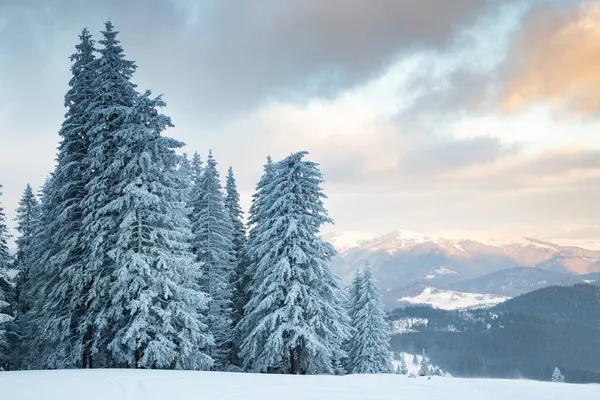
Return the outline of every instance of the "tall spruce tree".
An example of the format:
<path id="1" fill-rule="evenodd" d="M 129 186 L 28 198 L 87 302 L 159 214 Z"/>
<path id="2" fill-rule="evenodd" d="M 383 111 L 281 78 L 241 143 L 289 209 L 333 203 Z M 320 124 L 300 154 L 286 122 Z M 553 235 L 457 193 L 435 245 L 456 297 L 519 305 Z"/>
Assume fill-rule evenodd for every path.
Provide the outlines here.
<path id="1" fill-rule="evenodd" d="M 1 190 L 3 186 L 0 183 L 0 271 L 6 271 L 9 267 L 11 263 L 11 257 L 9 251 L 8 245 L 8 241 L 10 237 L 8 230 L 6 219 L 6 215 L 5 215 L 1 200 L 2 192 Z"/>
<path id="2" fill-rule="evenodd" d="M 42 190 L 41 213 L 40 221 L 34 235 L 34 244 L 31 257 L 30 280 L 23 285 L 21 307 L 32 310 L 19 321 L 20 329 L 27 334 L 27 350 L 21 353 L 29 355 L 28 367 L 68 368 L 81 365 L 84 346 L 83 336 L 79 330 L 83 317 L 84 306 L 82 295 L 84 288 L 84 243 L 81 223 L 83 215 L 82 204 L 87 179 L 85 173 L 87 166 L 85 162 L 89 139 L 88 131 L 91 114 L 90 103 L 96 92 L 94 82 L 96 71 L 94 40 L 85 28 L 80 35 L 80 42 L 71 58 L 73 63 L 71 68 L 72 78 L 69 83 L 70 88 L 65 96 L 66 117 L 59 132 L 61 139 L 58 152 L 56 168 L 46 182 Z"/>
<path id="3" fill-rule="evenodd" d="M 34 231 L 40 216 L 40 212 L 39 203 L 30 185 L 29 183 L 24 190 L 17 209 L 17 214 L 15 220 L 16 224 L 16 229 L 20 236 L 16 240 L 17 247 L 16 260 L 16 265 L 20 268 L 26 268 L 28 259 L 31 254 Z"/>
<path id="4" fill-rule="evenodd" d="M 405 358 L 403 354 L 401 352 L 400 355 L 400 364 L 398 369 L 398 373 L 403 375 L 407 375 L 408 374 L 408 370 Z"/>
<path id="5" fill-rule="evenodd" d="M 419 376 L 429 376 L 430 374 L 430 368 L 429 361 L 425 354 L 425 350 L 423 348 L 422 356 L 418 373 Z"/>
<path id="6" fill-rule="evenodd" d="M 353 278 L 349 285 L 346 287 L 347 305 L 347 311 L 351 324 L 351 333 L 345 345 L 345 350 L 348 356 L 345 360 L 345 370 L 351 372 L 353 368 L 352 357 L 351 358 L 354 343 L 353 338 L 355 334 L 355 328 L 356 316 L 360 306 L 360 301 L 362 282 L 362 277 L 360 269 L 357 267 Z"/>
<path id="7" fill-rule="evenodd" d="M 236 320 L 234 328 L 234 340 L 237 350 L 237 355 L 239 358 L 239 348 L 246 334 L 240 325 L 241 319 L 244 314 L 244 307 L 248 303 L 250 296 L 250 288 L 253 272 L 250 268 L 252 264 L 252 256 L 249 251 L 256 236 L 257 223 L 265 214 L 267 210 L 262 199 L 268 183 L 272 181 L 273 175 L 272 160 L 269 155 L 263 168 L 263 173 L 256 187 L 256 191 L 252 196 L 252 201 L 247 222 L 248 231 L 249 230 L 244 250 L 238 265 L 235 287 L 234 309 L 237 314 L 233 317 Z M 243 365 L 242 360 L 237 360 L 240 365 Z"/>
<path id="8" fill-rule="evenodd" d="M 353 318 L 352 324 L 354 329 L 349 348 L 349 361 L 352 373 L 389 373 L 393 372 L 390 343 L 390 332 L 380 293 L 369 265 L 365 264 L 362 275 L 359 279 L 359 289 L 357 297 L 351 295 L 351 298 L 355 303 L 349 307 Z"/>
<path id="9" fill-rule="evenodd" d="M 190 170 L 192 181 L 192 182 L 195 186 L 196 183 L 200 178 L 202 174 L 203 168 L 203 163 L 200 156 L 198 152 L 194 152 L 194 154 L 190 163 Z"/>
<path id="10" fill-rule="evenodd" d="M 187 204 L 191 203 L 191 198 L 193 191 L 193 180 L 191 166 L 190 161 L 188 158 L 187 153 L 184 152 L 180 158 L 179 156 L 179 162 L 178 171 L 182 179 L 184 198 Z"/>
<path id="11" fill-rule="evenodd" d="M 333 373 L 333 363 L 344 356 L 342 345 L 349 332 L 347 313 L 344 307 L 345 295 L 338 285 L 338 278 L 332 273 L 330 263 L 335 251 L 331 245 L 322 241 L 318 235 L 322 224 L 331 222 L 323 205 L 324 194 L 321 188 L 322 176 L 317 164 L 303 159 L 308 153 L 298 152 L 273 165 L 269 182 L 265 184 L 255 202 L 255 225 L 249 250 L 252 263 L 249 269 L 253 272 L 249 301 L 245 308 L 245 314 L 240 323 L 240 328 L 244 338 L 240 351 L 245 367 L 253 371 L 268 371 L 279 369 L 295 374 L 304 373 Z M 256 213 L 257 202 L 260 214 Z"/>
<path id="12" fill-rule="evenodd" d="M 233 277 L 234 290 L 233 297 L 233 324 L 237 325 L 243 315 L 243 307 L 245 304 L 246 298 L 244 294 L 244 284 L 245 266 L 244 258 L 246 242 L 246 233 L 243 221 L 243 212 L 240 205 L 240 196 L 237 187 L 232 168 L 229 167 L 226 182 L 226 188 L 225 207 L 228 212 L 232 222 L 233 236 L 233 249 L 235 256 L 234 265 L 235 265 Z"/>
<path id="13" fill-rule="evenodd" d="M 225 206 L 225 201 L 214 157 L 210 151 L 205 167 L 197 183 L 194 195 L 192 219 L 193 223 L 194 243 L 198 259 L 202 264 L 203 276 L 201 282 L 201 286 L 211 297 L 208 314 L 208 324 L 216 344 L 210 350 L 209 354 L 215 359 L 215 369 L 226 369 L 232 360 L 232 341 L 233 337 L 232 316 L 233 279 L 235 257 L 233 241 L 233 224 L 230 216 Z"/>
<path id="14" fill-rule="evenodd" d="M 105 24 L 97 74 L 94 85 L 102 89 L 92 103 L 93 112 L 88 155 L 89 181 L 86 187 L 84 225 L 89 251 L 85 268 L 91 278 L 86 317 L 86 331 L 91 328 L 91 351 L 99 356 L 100 365 L 142 368 L 167 368 L 204 369 L 211 367 L 212 359 L 202 351 L 213 342 L 206 330 L 204 311 L 208 300 L 197 284 L 201 272 L 190 249 L 191 235 L 184 202 L 183 183 L 177 169 L 178 158 L 173 149 L 182 147 L 183 143 L 161 136 L 161 132 L 171 125 L 170 119 L 157 111 L 165 103 L 159 98 L 151 98 L 149 92 L 139 96 L 130 80 L 136 65 L 125 58 L 111 21 Z"/>
<path id="15" fill-rule="evenodd" d="M 1 199 L 2 193 L 1 191 L 2 185 L 0 185 L 0 366 L 8 361 L 10 353 L 9 343 L 7 333 L 7 326 L 13 319 L 9 312 L 10 288 L 8 270 L 11 260 L 8 248 L 8 241 L 9 237 L 8 230 L 6 223 L 6 217 L 2 205 Z"/>
<path id="16" fill-rule="evenodd" d="M 39 221 L 41 213 L 40 205 L 30 185 L 28 183 L 18 204 L 16 220 L 17 224 L 16 229 L 20 236 L 16 239 L 17 251 L 15 259 L 17 268 L 19 271 L 17 281 L 15 285 L 14 305 L 13 308 L 15 314 L 22 314 L 28 311 L 29 302 L 24 294 L 22 297 L 23 288 L 29 286 L 29 279 L 30 259 L 33 253 L 34 239 L 35 230 Z"/>

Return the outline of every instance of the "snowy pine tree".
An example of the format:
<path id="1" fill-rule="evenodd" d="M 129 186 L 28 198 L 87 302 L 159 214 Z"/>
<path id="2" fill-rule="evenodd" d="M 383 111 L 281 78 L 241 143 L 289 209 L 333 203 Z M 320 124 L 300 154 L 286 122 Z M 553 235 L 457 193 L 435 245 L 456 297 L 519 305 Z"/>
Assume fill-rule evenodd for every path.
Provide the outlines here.
<path id="1" fill-rule="evenodd" d="M 86 187 L 84 225 L 89 251 L 85 268 L 91 278 L 85 330 L 91 329 L 90 341 L 92 352 L 98 355 L 101 365 L 143 368 L 166 368 L 205 369 L 211 367 L 212 359 L 202 351 L 212 344 L 212 339 L 206 331 L 206 319 L 202 312 L 206 309 L 208 298 L 197 285 L 201 272 L 190 247 L 191 238 L 182 189 L 183 183 L 177 169 L 178 158 L 173 149 L 184 146 L 181 142 L 161 136 L 161 131 L 171 125 L 170 119 L 156 111 L 165 104 L 160 98 L 151 98 L 149 92 L 139 96 L 130 80 L 136 65 L 125 58 L 111 22 L 107 22 L 103 35 L 101 55 L 94 85 L 102 89 L 93 100 L 89 150 L 87 154 L 89 181 Z"/>
<path id="2" fill-rule="evenodd" d="M 353 343 L 353 337 L 355 333 L 355 326 L 356 317 L 360 304 L 360 298 L 362 281 L 361 270 L 357 267 L 353 278 L 350 284 L 346 288 L 346 296 L 347 298 L 346 305 L 352 331 L 348 341 L 345 343 L 345 350 L 348 356 L 345 361 L 346 371 L 352 371 L 353 367 L 351 359 L 351 355 Z"/>
<path id="3" fill-rule="evenodd" d="M 17 224 L 16 227 L 17 232 L 19 232 L 19 236 L 16 240 L 17 247 L 16 260 L 17 266 L 25 266 L 31 252 L 34 230 L 40 216 L 40 212 L 39 203 L 30 185 L 28 183 L 19 202 L 19 206 L 17 209 L 17 214 L 15 220 Z"/>
<path id="4" fill-rule="evenodd" d="M 399 373 L 399 374 L 406 375 L 408 374 L 408 370 L 405 358 L 403 354 L 401 352 L 400 356 Z"/>
<path id="5" fill-rule="evenodd" d="M 211 300 L 209 305 L 208 318 L 208 324 L 215 341 L 215 346 L 211 348 L 209 353 L 215 361 L 215 369 L 225 369 L 231 363 L 233 355 L 231 349 L 233 337 L 232 314 L 232 304 L 233 290 L 232 281 L 234 270 L 235 257 L 233 239 L 233 225 L 231 217 L 226 208 L 215 160 L 211 152 L 194 191 L 193 209 L 192 216 L 194 240 L 193 244 L 198 258 L 202 265 L 203 274 L 201 287 L 209 294 Z"/>
<path id="6" fill-rule="evenodd" d="M 29 282 L 24 283 L 21 295 L 22 308 L 32 308 L 19 322 L 20 329 L 26 333 L 28 350 L 21 352 L 30 354 L 28 365 L 32 367 L 43 367 L 66 368 L 80 365 L 83 353 L 83 335 L 79 330 L 83 316 L 84 306 L 82 295 L 84 287 L 83 274 L 84 249 L 81 224 L 83 215 L 82 204 L 86 182 L 85 172 L 86 168 L 85 160 L 89 138 L 87 132 L 91 117 L 90 102 L 95 93 L 94 81 L 96 70 L 94 42 L 85 28 L 80 35 L 80 42 L 76 47 L 76 53 L 72 55 L 72 78 L 69 83 L 70 88 L 65 97 L 67 113 L 59 133 L 61 137 L 55 170 L 46 182 L 42 190 L 40 222 L 34 236 Z"/>
<path id="7" fill-rule="evenodd" d="M 20 236 L 16 240 L 17 247 L 16 260 L 16 267 L 19 271 L 15 289 L 15 312 L 21 314 L 28 310 L 28 306 L 25 298 L 21 298 L 21 293 L 24 287 L 28 287 L 30 262 L 30 259 L 33 253 L 34 239 L 35 230 L 40 219 L 41 211 L 39 203 L 30 185 L 28 183 L 18 204 L 16 220 L 17 224 L 16 229 Z"/>
<path id="8" fill-rule="evenodd" d="M 8 241 L 10 237 L 6 221 L 6 216 L 0 200 L 0 271 L 6 272 L 12 262 L 8 247 Z M 0 199 L 1 201 L 2 192 L 1 190 L 3 186 L 0 183 Z"/>
<path id="9" fill-rule="evenodd" d="M 551 380 L 553 382 L 559 383 L 563 383 L 565 380 L 565 378 L 561 373 L 560 369 L 557 367 L 555 367 L 553 371 L 552 377 Z"/>
<path id="10" fill-rule="evenodd" d="M 203 168 L 203 163 L 200 156 L 197 152 L 196 153 L 195 151 L 190 164 L 190 170 L 192 182 L 195 186 L 196 183 L 200 178 L 202 174 Z"/>
<path id="11" fill-rule="evenodd" d="M 264 194 L 266 185 L 272 181 L 273 174 L 271 157 L 269 156 L 266 163 L 263 167 L 263 174 L 256 187 L 256 191 L 253 195 L 247 223 L 249 230 L 244 250 L 237 268 L 236 275 L 234 302 L 234 311 L 238 313 L 233 315 L 235 323 L 234 330 L 234 342 L 239 352 L 239 348 L 246 334 L 240 325 L 240 321 L 244 314 L 244 307 L 248 303 L 250 296 L 250 288 L 253 272 L 250 268 L 252 261 L 252 257 L 249 251 L 252 247 L 252 244 L 256 237 L 257 222 L 264 218 L 267 209 L 263 204 L 261 199 Z"/>
<path id="12" fill-rule="evenodd" d="M 191 165 L 187 155 L 184 151 L 183 156 L 179 157 L 179 162 L 178 171 L 181 177 L 182 182 L 183 186 L 183 194 L 186 204 L 190 204 L 192 196 L 194 184 L 194 178 L 193 180 Z"/>
<path id="13" fill-rule="evenodd" d="M 245 293 L 246 287 L 246 269 L 247 263 L 245 258 L 246 244 L 247 240 L 245 227 L 243 221 L 243 212 L 240 205 L 240 196 L 238 192 L 237 187 L 232 168 L 229 166 L 226 182 L 226 188 L 225 206 L 232 221 L 233 237 L 233 251 L 235 256 L 233 276 L 231 281 L 233 285 L 232 314 L 233 327 L 237 325 L 243 316 L 243 308 L 247 301 L 247 297 Z M 233 353 L 235 364 L 241 364 L 240 360 L 236 358 L 241 341 L 237 335 L 233 333 L 232 341 L 233 345 Z"/>
<path id="14" fill-rule="evenodd" d="M 430 369 L 429 362 L 425 354 L 425 353 L 424 349 L 423 352 L 418 373 L 419 376 L 429 376 L 430 374 Z"/>
<path id="15" fill-rule="evenodd" d="M 331 271 L 330 261 L 335 252 L 332 246 L 322 241 L 318 235 L 322 224 L 331 222 L 323 205 L 324 194 L 321 188 L 322 176 L 317 164 L 302 159 L 308 152 L 298 152 L 271 166 L 270 176 L 255 199 L 251 222 L 256 224 L 253 228 L 248 251 L 251 261 L 249 269 L 253 273 L 250 290 L 250 298 L 239 326 L 244 338 L 240 351 L 245 367 L 253 371 L 270 371 L 279 369 L 293 373 L 333 373 L 333 363 L 345 355 L 341 347 L 349 332 L 347 313 L 344 308 L 344 295 L 338 284 L 338 279 Z"/>
<path id="16" fill-rule="evenodd" d="M 0 200 L 0 365 L 7 361 L 9 357 L 8 339 L 6 329 L 9 322 L 13 319 L 7 312 L 10 305 L 8 301 L 10 300 L 10 288 L 8 270 L 11 262 L 11 258 L 8 249 L 8 241 L 9 237 L 8 230 L 6 223 L 6 217 Z M 0 184 L 0 198 L 2 195 Z"/>
<path id="17" fill-rule="evenodd" d="M 246 233 L 243 221 L 243 212 L 240 205 L 240 196 L 238 192 L 232 168 L 230 166 L 226 181 L 226 186 L 225 207 L 232 221 L 233 235 L 233 249 L 235 256 L 234 281 L 233 317 L 234 325 L 239 322 L 243 314 L 243 307 L 245 304 L 245 296 L 243 296 L 243 279 L 238 278 L 245 276 L 245 265 L 243 261 L 246 243 Z"/>
<path id="18" fill-rule="evenodd" d="M 358 293 L 350 295 L 354 303 L 349 308 L 353 318 L 352 322 L 353 332 L 349 348 L 349 362 L 352 373 L 391 373 L 393 369 L 391 361 L 390 333 L 380 293 L 372 273 L 368 264 L 365 264 L 361 277 L 357 274 L 355 285 L 359 286 Z"/>

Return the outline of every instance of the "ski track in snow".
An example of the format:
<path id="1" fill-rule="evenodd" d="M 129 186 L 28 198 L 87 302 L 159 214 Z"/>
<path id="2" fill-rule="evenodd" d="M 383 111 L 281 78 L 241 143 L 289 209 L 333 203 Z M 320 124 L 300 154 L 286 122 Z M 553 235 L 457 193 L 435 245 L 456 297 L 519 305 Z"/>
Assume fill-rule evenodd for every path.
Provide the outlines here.
<path id="1" fill-rule="evenodd" d="M 384 375 L 306 376 L 180 371 L 117 370 L 65 370 L 53 371 L 0 372 L 1 399 L 22 400 L 189 400 L 195 399 L 226 400 L 240 399 L 255 400 L 283 398 L 287 400 L 331 399 L 352 400 L 364 399 L 375 400 L 391 399 L 424 400 L 517 400 L 521 399 L 560 400 L 570 399 L 585 400 L 597 400 L 600 396 L 600 385 L 579 385 L 521 380 L 465 379 L 443 377 L 415 378 L 392 374 Z"/>

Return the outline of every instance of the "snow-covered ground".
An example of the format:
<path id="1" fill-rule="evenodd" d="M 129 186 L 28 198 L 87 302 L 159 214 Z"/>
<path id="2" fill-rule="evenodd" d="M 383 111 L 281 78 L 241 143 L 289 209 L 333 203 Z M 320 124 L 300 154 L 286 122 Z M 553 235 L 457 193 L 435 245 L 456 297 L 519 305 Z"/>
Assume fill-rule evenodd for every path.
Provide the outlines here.
<path id="1" fill-rule="evenodd" d="M 445 399 L 478 400 L 563 400 L 567 399 L 596 400 L 600 397 L 600 385 L 578 385 L 517 380 L 460 379 L 443 377 L 421 378 L 410 378 L 400 375 L 300 376 L 230 373 L 134 370 L 72 370 L 59 371 L 0 372 L 0 398 L 14 400 L 190 400 L 202 399 L 211 400 L 227 399 L 260 400 L 271 399 L 300 400 L 332 399 L 349 400 L 389 400 L 398 399 L 441 400 Z"/>
<path id="2" fill-rule="evenodd" d="M 520 399 L 561 400 L 569 399 L 586 400 L 597 400 L 600 395 L 600 385 L 576 385 L 518 380 L 460 379 L 443 377 L 421 378 L 410 378 L 400 375 L 303 376 L 240 374 L 233 373 L 130 370 L 102 370 L 82 371 L 69 371 L 0 372 L 0 398 L 14 400 L 178 400 L 204 399 L 211 400 L 227 399 L 262 400 L 266 399 L 307 400 L 317 399 L 364 400 L 402 399 L 437 400 L 445 399 L 458 400 L 516 400 Z"/>
<path id="3" fill-rule="evenodd" d="M 473 308 L 479 308 L 490 307 L 509 299 L 509 297 L 505 297 L 488 294 L 472 293 L 460 292 L 449 290 L 430 287 L 425 287 L 418 295 L 410 297 L 403 297 L 396 300 L 399 302 L 404 302 L 412 304 L 423 304 L 430 305 L 435 308 L 450 310 Z"/>

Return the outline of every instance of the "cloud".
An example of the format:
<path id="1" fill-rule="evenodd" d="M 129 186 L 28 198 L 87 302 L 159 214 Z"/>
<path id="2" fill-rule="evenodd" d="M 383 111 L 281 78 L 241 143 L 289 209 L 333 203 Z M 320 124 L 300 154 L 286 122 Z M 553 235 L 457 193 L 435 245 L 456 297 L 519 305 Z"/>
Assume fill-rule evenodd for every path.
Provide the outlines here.
<path id="1" fill-rule="evenodd" d="M 502 94 L 501 104 L 506 111 L 517 111 L 537 103 L 546 104 L 558 113 L 566 113 L 578 116 L 597 115 L 600 110 L 600 75 L 597 70 L 600 63 L 600 3 L 593 1 L 574 1 L 576 2 L 544 4 L 533 8 L 523 23 L 523 29 L 515 38 L 508 56 L 509 63 L 505 88 Z"/>
<path id="2" fill-rule="evenodd" d="M 350 87 L 375 77 L 406 51 L 445 46 L 462 27 L 473 23 L 482 12 L 502 2 L 498 0 L 424 0 L 417 2 L 410 0 L 334 0 L 326 1 L 314 0 L 282 2 L 278 0 L 251 0 L 232 2 L 177 0 L 138 0 L 124 1 L 58 0 L 53 1 L 32 0 L 25 2 L 12 1 L 0 7 L 3 13 L 10 15 L 10 30 L 17 39 L 10 45 L 24 54 L 44 52 L 58 54 L 65 61 L 77 39 L 76 34 L 85 25 L 93 32 L 102 28 L 101 21 L 111 17 L 120 31 L 126 55 L 138 61 L 140 67 L 136 76 L 139 83 L 167 93 L 166 99 L 173 106 L 188 112 L 202 113 L 208 123 L 230 112 L 242 112 L 269 99 L 303 100 L 315 96 L 332 97 Z"/>

